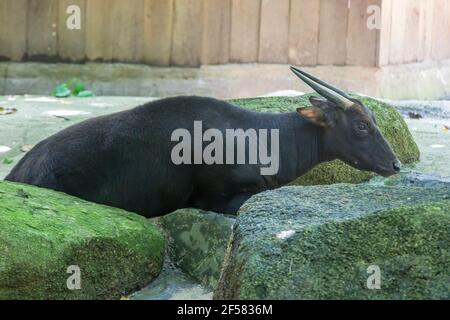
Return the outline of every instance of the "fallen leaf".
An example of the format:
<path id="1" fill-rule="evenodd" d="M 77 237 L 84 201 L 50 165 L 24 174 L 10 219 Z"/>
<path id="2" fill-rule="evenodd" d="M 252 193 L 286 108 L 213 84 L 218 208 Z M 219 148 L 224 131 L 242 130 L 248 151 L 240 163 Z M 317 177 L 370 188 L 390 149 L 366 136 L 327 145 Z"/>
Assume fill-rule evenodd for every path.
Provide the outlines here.
<path id="1" fill-rule="evenodd" d="M 3 161 L 4 164 L 9 164 L 13 163 L 13 160 L 10 158 L 4 158 Z"/>
<path id="2" fill-rule="evenodd" d="M 416 112 L 409 112 L 408 114 L 410 119 L 422 119 L 423 117 L 422 115 Z"/>
<path id="3" fill-rule="evenodd" d="M 35 145 L 23 145 L 20 150 L 25 153 L 30 151 L 34 146 Z"/>
<path id="4" fill-rule="evenodd" d="M 15 108 L 4 107 L 0 107 L 0 115 L 8 115 L 16 113 L 18 110 Z"/>

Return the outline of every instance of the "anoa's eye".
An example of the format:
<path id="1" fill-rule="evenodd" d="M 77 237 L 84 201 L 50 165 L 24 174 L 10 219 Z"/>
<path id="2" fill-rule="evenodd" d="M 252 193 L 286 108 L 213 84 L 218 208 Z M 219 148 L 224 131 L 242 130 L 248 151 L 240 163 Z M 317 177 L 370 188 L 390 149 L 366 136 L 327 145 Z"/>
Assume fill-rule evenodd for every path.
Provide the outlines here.
<path id="1" fill-rule="evenodd" d="M 369 130 L 368 125 L 364 122 L 360 122 L 358 125 L 358 130 L 365 132 L 368 132 Z"/>

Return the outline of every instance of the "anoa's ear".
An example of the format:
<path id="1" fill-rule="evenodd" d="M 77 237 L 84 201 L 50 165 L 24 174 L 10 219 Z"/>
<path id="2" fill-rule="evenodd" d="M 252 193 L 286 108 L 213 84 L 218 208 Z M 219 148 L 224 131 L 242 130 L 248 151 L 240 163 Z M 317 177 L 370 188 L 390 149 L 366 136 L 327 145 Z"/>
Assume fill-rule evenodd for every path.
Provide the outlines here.
<path id="1" fill-rule="evenodd" d="M 297 113 L 306 120 L 311 123 L 318 126 L 325 128 L 329 127 L 329 122 L 326 115 L 324 111 L 323 112 L 320 108 L 313 106 L 311 107 L 305 107 L 299 108 L 297 109 Z"/>

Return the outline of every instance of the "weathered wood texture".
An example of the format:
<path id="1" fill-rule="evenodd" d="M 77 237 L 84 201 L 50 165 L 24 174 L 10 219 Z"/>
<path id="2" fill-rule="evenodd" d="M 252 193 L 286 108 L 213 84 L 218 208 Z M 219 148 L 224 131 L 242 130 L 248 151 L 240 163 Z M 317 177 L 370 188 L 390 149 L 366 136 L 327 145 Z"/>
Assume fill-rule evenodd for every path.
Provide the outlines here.
<path id="1" fill-rule="evenodd" d="M 231 30 L 230 59 L 233 62 L 254 62 L 258 60 L 260 26 L 261 0 L 232 0 Z"/>
<path id="2" fill-rule="evenodd" d="M 170 64 L 170 60 L 172 40 L 173 5 L 175 1 L 171 0 L 145 0 L 144 36 L 144 62 L 148 64 L 166 66 Z"/>
<path id="3" fill-rule="evenodd" d="M 377 18 L 382 20 L 381 21 L 379 32 L 378 46 L 377 55 L 377 66 L 384 66 L 389 64 L 390 56 L 390 49 L 392 22 L 392 4 L 394 0 L 382 0 L 382 5 L 379 12 L 376 11 L 380 8 L 374 8 L 375 11 L 372 11 L 372 14 L 379 14 L 382 16 Z"/>
<path id="4" fill-rule="evenodd" d="M 431 58 L 435 60 L 448 59 L 450 56 L 450 1 L 444 0 L 434 0 L 434 7 L 429 10 L 433 10 L 433 14 L 432 37 Z"/>
<path id="5" fill-rule="evenodd" d="M 197 66 L 201 64 L 213 64 L 257 62 L 266 63 L 289 63 L 297 65 L 338 65 L 379 66 L 437 60 L 450 59 L 450 1 L 444 0 L 126 0 L 0 0 L 0 60 L 118 61 L 163 66 Z M 80 28 L 69 28 L 67 23 L 77 9 L 80 15 Z"/>
<path id="6" fill-rule="evenodd" d="M 27 27 L 26 23 L 27 19 L 27 0 L 2 0 L 0 3 L 0 60 L 6 59 L 10 59 L 14 61 L 19 61 L 23 59 L 27 51 Z"/>
<path id="7" fill-rule="evenodd" d="M 229 62 L 230 42 L 231 20 L 231 0 L 205 0 L 203 11 L 203 34 L 202 43 L 201 64 L 221 64 Z"/>
<path id="8" fill-rule="evenodd" d="M 85 34 L 86 27 L 85 20 L 82 16 L 82 12 L 86 12 L 86 0 L 59 0 L 59 16 L 57 33 L 58 31 L 58 54 L 63 60 L 76 61 L 83 61 L 85 58 L 86 46 L 85 48 L 86 41 Z M 79 17 L 80 26 L 74 26 L 74 19 L 78 19 Z"/>
<path id="9" fill-rule="evenodd" d="M 383 19 L 379 46 L 378 65 L 388 65 L 421 62 L 428 60 L 439 60 L 450 59 L 450 1 L 444 0 L 383 0 Z"/>
<path id="10" fill-rule="evenodd" d="M 95 61 L 99 60 L 102 61 L 111 61 L 113 57 L 113 40 L 112 42 L 113 35 L 111 25 L 112 22 L 111 17 L 111 13 L 114 3 L 109 0 L 87 0 L 86 11 L 82 17 L 85 17 L 86 21 L 86 56 L 88 60 Z"/>
<path id="11" fill-rule="evenodd" d="M 195 0 L 174 0 L 173 32 L 171 58 L 171 64 L 177 66 L 196 66 L 200 64 L 202 48 L 203 30 L 203 1 Z"/>
<path id="12" fill-rule="evenodd" d="M 322 65 L 345 65 L 347 54 L 347 37 L 348 15 L 348 0 L 320 0 L 320 14 L 318 63 Z"/>
<path id="13" fill-rule="evenodd" d="M 319 38 L 320 12 L 320 0 L 291 0 L 289 36 L 289 47 L 288 56 L 290 64 L 313 66 L 317 64 Z"/>
<path id="14" fill-rule="evenodd" d="M 259 50 L 259 62 L 288 63 L 289 16 L 290 2 L 289 0 L 262 0 L 261 7 L 260 35 Z"/>
<path id="15" fill-rule="evenodd" d="M 58 33 L 59 5 L 58 0 L 29 0 L 27 7 L 27 16 L 26 20 L 27 30 L 27 53 L 29 58 L 34 59 L 52 59 L 58 55 Z M 14 31 L 11 29 L 11 36 L 14 37 Z"/>
<path id="16" fill-rule="evenodd" d="M 381 9 L 381 0 L 353 0 L 349 9 L 348 20 L 346 58 L 346 65 L 373 66 L 377 63 L 377 48 L 379 33 L 376 27 L 376 21 L 372 21 L 371 18 L 372 10 L 376 10 L 377 7 Z"/>

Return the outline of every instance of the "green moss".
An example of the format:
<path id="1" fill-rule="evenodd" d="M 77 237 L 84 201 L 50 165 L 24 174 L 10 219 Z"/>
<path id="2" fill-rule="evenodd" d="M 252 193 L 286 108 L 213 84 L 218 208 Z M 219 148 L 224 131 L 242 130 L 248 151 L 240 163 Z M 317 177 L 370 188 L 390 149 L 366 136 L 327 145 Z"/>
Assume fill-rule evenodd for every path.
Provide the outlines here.
<path id="1" fill-rule="evenodd" d="M 91 203 L 60 193 L 35 187 L 0 181 L 0 299 L 114 299 L 143 287 L 158 275 L 162 266 L 164 241 L 162 236 L 152 224 L 142 217 L 125 211 Z M 68 291 L 66 283 L 69 276 L 66 269 L 72 265 L 78 265 L 81 270 L 81 290 Z"/>
<path id="2" fill-rule="evenodd" d="M 204 286 L 211 288 L 215 288 L 218 282 L 227 246 L 231 233 L 231 228 L 235 219 L 222 214 L 213 213 L 195 209 L 182 209 L 163 217 L 157 218 L 159 224 L 162 228 L 168 239 L 168 251 L 172 262 L 185 273 L 198 281 Z"/>
<path id="3" fill-rule="evenodd" d="M 310 187 L 288 187 L 255 196 L 244 205 L 236 222 L 220 282 L 215 294 L 216 299 L 450 299 L 450 188 L 443 186 L 438 188 L 418 187 L 391 187 L 367 185 L 335 185 Z M 375 264 L 381 269 L 381 290 L 369 290 L 366 285 L 369 276 L 367 268 Z M 290 231 L 291 235 L 284 239 L 277 237 L 284 231 Z"/>
<path id="4" fill-rule="evenodd" d="M 420 152 L 409 131 L 406 123 L 400 114 L 391 106 L 383 102 L 368 97 L 356 96 L 363 103 L 374 113 L 382 133 L 389 142 L 400 161 L 404 164 L 410 164 L 418 161 L 420 156 Z M 375 175 L 372 173 L 360 171 L 349 166 L 340 161 L 334 161 L 329 163 L 321 164 L 294 182 L 293 185 L 310 185 L 340 183 L 358 183 L 370 180 Z M 267 112 L 294 112 L 298 107 L 310 105 L 309 100 L 310 94 L 299 97 L 271 97 L 233 100 L 231 102 L 235 104 L 254 111 Z"/>

